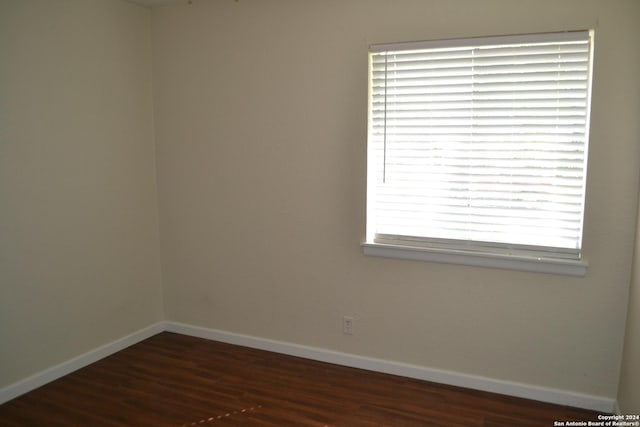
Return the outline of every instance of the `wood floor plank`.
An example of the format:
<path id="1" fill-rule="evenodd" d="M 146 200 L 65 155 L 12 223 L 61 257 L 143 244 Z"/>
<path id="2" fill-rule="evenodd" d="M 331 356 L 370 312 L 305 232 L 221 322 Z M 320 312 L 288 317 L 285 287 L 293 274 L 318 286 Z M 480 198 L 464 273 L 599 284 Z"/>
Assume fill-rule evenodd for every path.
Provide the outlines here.
<path id="1" fill-rule="evenodd" d="M 375 426 L 494 427 L 521 426 L 528 427 L 553 426 L 554 421 L 586 421 L 598 419 L 595 412 L 510 397 L 329 364 L 170 333 L 161 333 L 0 406 L 0 426 L 141 426 L 212 427 L 235 426 L 262 427 L 371 427 Z"/>

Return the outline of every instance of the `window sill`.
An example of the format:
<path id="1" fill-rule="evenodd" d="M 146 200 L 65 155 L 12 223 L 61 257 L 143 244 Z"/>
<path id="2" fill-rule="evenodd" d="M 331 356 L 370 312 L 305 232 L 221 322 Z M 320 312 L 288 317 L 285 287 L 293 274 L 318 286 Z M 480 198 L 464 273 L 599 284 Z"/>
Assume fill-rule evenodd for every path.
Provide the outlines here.
<path id="1" fill-rule="evenodd" d="M 364 255 L 418 261 L 426 261 L 462 265 L 492 268 L 533 272 L 575 276 L 585 276 L 588 264 L 585 260 L 554 259 L 485 253 L 480 253 L 457 250 L 421 248 L 376 243 L 363 242 L 362 246 Z"/>

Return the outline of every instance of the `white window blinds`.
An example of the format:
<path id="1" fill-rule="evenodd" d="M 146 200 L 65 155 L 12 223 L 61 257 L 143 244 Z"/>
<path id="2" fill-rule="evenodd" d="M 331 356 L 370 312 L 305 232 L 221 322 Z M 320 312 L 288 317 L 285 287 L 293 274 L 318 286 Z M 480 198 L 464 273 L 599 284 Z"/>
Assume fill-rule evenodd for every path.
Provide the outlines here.
<path id="1" fill-rule="evenodd" d="M 370 50 L 370 74 L 367 241 L 412 246 L 440 247 L 493 252 L 548 254 L 552 257 L 579 258 L 581 247 L 587 152 L 590 87 L 591 34 L 580 32 L 380 45 L 373 45 Z"/>

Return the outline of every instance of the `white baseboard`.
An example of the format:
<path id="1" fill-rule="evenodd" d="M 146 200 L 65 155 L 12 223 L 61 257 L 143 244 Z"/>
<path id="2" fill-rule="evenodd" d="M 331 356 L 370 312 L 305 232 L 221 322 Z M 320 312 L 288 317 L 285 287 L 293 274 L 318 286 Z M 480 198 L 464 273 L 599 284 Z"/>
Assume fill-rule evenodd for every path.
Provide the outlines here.
<path id="1" fill-rule="evenodd" d="M 407 377 L 444 384 L 535 400 L 543 402 L 576 407 L 609 413 L 614 412 L 615 400 L 609 398 L 578 393 L 501 380 L 391 361 L 338 352 L 329 350 L 233 333 L 174 322 L 165 322 L 166 331 L 269 351 L 335 364 Z"/>
<path id="2" fill-rule="evenodd" d="M 162 322 L 159 322 L 136 332 L 87 352 L 81 355 L 64 362 L 0 389 L 0 405 L 12 399 L 84 367 L 152 336 L 164 331 L 166 325 Z"/>
<path id="3" fill-rule="evenodd" d="M 614 399 L 501 380 L 391 361 L 338 352 L 330 350 L 234 333 L 175 322 L 159 322 L 122 338 L 107 344 L 15 383 L 0 389 L 0 404 L 28 392 L 161 332 L 166 331 L 233 344 L 335 364 L 385 373 L 450 385 L 491 392 L 545 402 L 582 408 L 609 413 L 619 410 Z"/>

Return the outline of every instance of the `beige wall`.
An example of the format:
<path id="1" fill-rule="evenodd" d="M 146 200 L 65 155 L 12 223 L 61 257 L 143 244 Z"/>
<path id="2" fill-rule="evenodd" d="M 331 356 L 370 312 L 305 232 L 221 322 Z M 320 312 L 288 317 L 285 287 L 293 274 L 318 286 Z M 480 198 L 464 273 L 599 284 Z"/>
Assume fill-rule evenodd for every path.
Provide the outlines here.
<path id="1" fill-rule="evenodd" d="M 162 314 L 152 112 L 150 10 L 113 0 L 0 0 L 0 388 L 161 320 Z"/>
<path id="2" fill-rule="evenodd" d="M 638 380 L 640 379 L 640 227 L 636 232 L 636 245 L 633 266 L 634 264 L 630 293 L 623 358 L 620 376 L 620 383 L 618 393 L 618 402 L 621 414 L 640 414 L 640 384 Z"/>
<path id="3" fill-rule="evenodd" d="M 616 397 L 632 258 L 640 153 L 638 123 L 640 4 L 637 0 L 483 0 L 334 0 L 312 1 L 288 0 L 195 1 L 152 11 L 155 113 L 166 316 L 168 320 L 407 363 L 611 398 Z M 359 244 L 364 239 L 367 78 L 367 48 L 370 43 L 581 29 L 596 28 L 592 123 L 584 249 L 590 267 L 585 278 L 579 278 L 364 257 Z M 354 315 L 354 336 L 342 335 L 341 316 Z"/>

